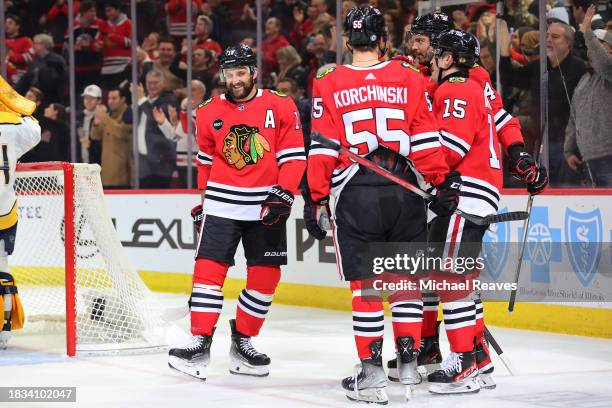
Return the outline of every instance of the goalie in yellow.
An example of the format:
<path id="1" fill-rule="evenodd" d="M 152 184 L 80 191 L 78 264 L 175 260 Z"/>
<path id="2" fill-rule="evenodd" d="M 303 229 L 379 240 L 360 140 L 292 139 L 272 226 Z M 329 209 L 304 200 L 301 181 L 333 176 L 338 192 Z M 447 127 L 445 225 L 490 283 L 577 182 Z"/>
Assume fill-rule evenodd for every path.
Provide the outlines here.
<path id="1" fill-rule="evenodd" d="M 23 327 L 24 316 L 15 282 L 8 270 L 8 256 L 13 252 L 18 220 L 16 195 L 13 187 L 15 178 L 16 161 L 25 153 L 38 144 L 41 138 L 41 131 L 38 122 L 31 116 L 35 109 L 35 103 L 23 97 L 13 90 L 9 84 L 0 75 L 0 351 L 6 347 L 11 331 Z"/>

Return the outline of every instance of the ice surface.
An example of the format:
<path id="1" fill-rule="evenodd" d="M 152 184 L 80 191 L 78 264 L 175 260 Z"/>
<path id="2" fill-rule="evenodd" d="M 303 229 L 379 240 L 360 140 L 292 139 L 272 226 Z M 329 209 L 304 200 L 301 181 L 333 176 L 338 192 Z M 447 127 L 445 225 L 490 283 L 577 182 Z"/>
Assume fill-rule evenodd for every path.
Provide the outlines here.
<path id="1" fill-rule="evenodd" d="M 234 376 L 229 373 L 229 320 L 235 313 L 236 301 L 227 301 L 212 344 L 212 360 L 207 381 L 203 382 L 181 374 L 168 368 L 165 353 L 131 356 L 67 358 L 64 354 L 64 337 L 60 334 L 15 335 L 9 344 L 9 349 L 0 353 L 1 386 L 77 386 L 77 404 L 1 403 L 7 407 L 73 406 L 84 407 L 203 407 L 284 407 L 352 407 L 361 406 L 347 400 L 340 386 L 340 378 L 351 374 L 357 360 L 352 333 L 352 321 L 349 313 L 279 305 L 273 305 L 259 337 L 253 340 L 257 349 L 268 354 L 272 358 L 271 375 L 266 378 Z M 438 396 L 429 394 L 425 385 L 418 387 L 412 400 L 407 403 L 403 398 L 404 388 L 394 383 L 389 383 L 390 406 L 471 408 L 486 407 L 504 408 L 508 407 L 597 408 L 612 407 L 612 340 L 505 329 L 492 327 L 491 330 L 519 373 L 511 377 L 498 358 L 494 355 L 496 390 L 483 390 L 474 395 Z M 161 295 L 161 300 L 169 307 L 181 305 L 186 299 L 185 295 Z M 386 321 L 385 360 L 393 356 L 390 321 Z M 443 353 L 448 353 L 448 345 L 443 335 L 441 342 Z M 188 331 L 188 318 L 177 323 Z"/>

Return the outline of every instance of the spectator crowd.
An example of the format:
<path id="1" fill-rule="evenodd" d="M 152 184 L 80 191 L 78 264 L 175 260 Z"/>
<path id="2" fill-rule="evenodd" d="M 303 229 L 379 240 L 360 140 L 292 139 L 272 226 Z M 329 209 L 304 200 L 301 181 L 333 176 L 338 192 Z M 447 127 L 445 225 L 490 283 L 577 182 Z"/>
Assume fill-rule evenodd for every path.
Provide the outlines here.
<path id="1" fill-rule="evenodd" d="M 22 162 L 71 160 L 69 118 L 73 114 L 77 121 L 77 161 L 101 164 L 104 188 L 131 188 L 134 175 L 133 126 L 136 126 L 140 188 L 188 188 L 188 164 L 191 159 L 194 182 L 195 172 L 196 139 L 188 135 L 195 127 L 187 114 L 187 61 L 189 53 L 192 61 L 191 105 L 194 109 L 207 98 L 226 92 L 217 61 L 224 47 L 241 42 L 261 53 L 263 86 L 291 95 L 298 107 L 307 139 L 310 126 L 310 87 L 317 73 L 337 62 L 335 0 L 261 0 L 264 38 L 261 44 L 256 44 L 256 8 L 254 3 L 223 0 L 136 0 L 137 45 L 132 43 L 132 19 L 129 0 L 74 0 L 74 32 L 68 32 L 68 0 L 0 0 L 5 2 L 6 61 L 7 77 L 17 90 L 38 104 L 36 115 L 42 126 L 42 143 L 22 158 Z M 540 44 L 538 1 L 505 0 L 503 19 L 496 19 L 495 1 L 441 7 L 451 17 L 456 28 L 471 31 L 481 42 L 481 65 L 489 71 L 495 83 L 498 71 L 505 109 L 520 119 L 527 147 L 532 150 L 539 146 L 543 131 L 540 123 L 547 122 L 547 148 L 551 186 L 612 186 L 612 117 L 607 112 L 612 103 L 612 26 L 610 2 L 587 0 L 547 0 L 545 44 Z M 368 0 L 383 12 L 389 31 L 389 46 L 385 58 L 411 53 L 407 33 L 418 9 L 418 3 L 410 0 Z M 74 38 L 76 113 L 69 110 L 69 38 Z M 548 116 L 540 118 L 540 66 L 545 62 L 548 70 Z M 131 100 L 135 91 L 139 107 L 139 118 L 132 118 Z M 343 40 L 341 62 L 351 63 L 351 55 Z M 341 15 L 361 1 L 343 0 Z M 137 88 L 131 85 L 133 63 L 140 79 Z M 186 2 L 192 2 L 193 21 L 187 21 Z M 540 61 L 540 46 L 546 46 L 546 62 Z M 188 49 L 186 36 L 191 25 L 192 49 Z M 496 64 L 496 42 L 499 42 L 499 68 Z M 131 61 L 132 47 L 136 47 L 136 61 Z"/>

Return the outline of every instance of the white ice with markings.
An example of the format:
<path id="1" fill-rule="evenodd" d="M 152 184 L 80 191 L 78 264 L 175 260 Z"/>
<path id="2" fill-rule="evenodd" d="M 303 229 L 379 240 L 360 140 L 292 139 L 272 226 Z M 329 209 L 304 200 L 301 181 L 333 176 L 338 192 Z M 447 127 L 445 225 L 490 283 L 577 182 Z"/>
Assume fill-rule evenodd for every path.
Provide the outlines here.
<path id="1" fill-rule="evenodd" d="M 74 407 L 207 407 L 342 407 L 361 406 L 347 400 L 340 386 L 340 379 L 351 374 L 357 362 L 350 313 L 273 304 L 261 334 L 253 343 L 257 349 L 268 354 L 272 358 L 271 375 L 265 379 L 231 375 L 228 371 L 230 341 L 229 319 L 235 314 L 236 301 L 227 301 L 212 344 L 212 358 L 208 379 L 204 382 L 181 374 L 168 368 L 166 353 L 143 355 L 69 358 L 64 355 L 64 338 L 59 334 L 16 335 L 10 342 L 8 350 L 0 351 L 1 386 L 77 386 L 77 403 L 0 403 L 4 407 Z M 495 355 L 497 390 L 481 390 L 477 395 L 441 396 L 429 394 L 425 385 L 418 386 L 410 402 L 405 401 L 403 387 L 389 382 L 390 406 L 462 408 L 495 407 L 607 408 L 612 406 L 612 340 L 497 328 L 490 328 L 518 373 L 511 377 Z M 384 354 L 385 360 L 392 356 L 391 325 L 387 321 Z M 162 295 L 162 301 L 169 306 L 180 306 L 187 296 Z M 443 353 L 449 352 L 445 336 L 441 340 Z M 178 324 L 188 332 L 188 318 Z"/>

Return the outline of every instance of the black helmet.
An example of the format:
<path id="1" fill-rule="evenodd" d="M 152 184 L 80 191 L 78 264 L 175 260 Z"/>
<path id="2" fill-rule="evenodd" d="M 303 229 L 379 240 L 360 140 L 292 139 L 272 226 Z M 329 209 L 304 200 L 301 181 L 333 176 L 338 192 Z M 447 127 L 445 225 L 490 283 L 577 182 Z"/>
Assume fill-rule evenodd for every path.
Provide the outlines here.
<path id="1" fill-rule="evenodd" d="M 432 47 L 435 47 L 438 37 L 443 33 L 452 29 L 453 29 L 453 24 L 448 15 L 440 12 L 431 13 L 420 16 L 415 19 L 412 24 L 410 34 L 420 34 L 429 36 Z"/>
<path id="2" fill-rule="evenodd" d="M 470 68 L 479 60 L 480 54 L 480 45 L 477 39 L 471 34 L 462 30 L 451 30 L 442 34 L 438 37 L 437 46 L 435 52 L 435 57 L 439 58 L 443 52 L 449 52 L 452 54 L 454 63 L 459 66 Z"/>
<path id="3" fill-rule="evenodd" d="M 387 29 L 383 15 L 377 8 L 370 6 L 361 6 L 359 7 L 353 7 L 347 14 L 344 25 L 344 30 L 348 37 L 348 44 L 352 46 L 373 46 L 378 45 L 381 38 L 386 40 L 387 36 Z"/>
<path id="4" fill-rule="evenodd" d="M 254 52 L 249 46 L 241 44 L 242 45 L 227 47 L 224 51 L 219 60 L 220 68 L 222 69 L 246 66 L 247 67 L 252 67 L 256 66 L 256 57 Z"/>

